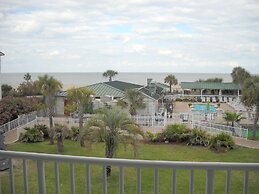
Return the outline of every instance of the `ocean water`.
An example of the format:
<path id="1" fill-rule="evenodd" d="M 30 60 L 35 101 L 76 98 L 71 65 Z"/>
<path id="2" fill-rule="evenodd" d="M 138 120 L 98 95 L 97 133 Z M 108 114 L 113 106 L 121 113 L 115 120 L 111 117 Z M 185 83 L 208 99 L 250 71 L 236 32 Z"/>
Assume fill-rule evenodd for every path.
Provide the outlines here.
<path id="1" fill-rule="evenodd" d="M 63 83 L 63 90 L 74 86 L 84 86 L 100 82 L 108 81 L 108 79 L 103 77 L 101 72 L 94 72 L 88 73 L 82 72 L 82 73 L 30 73 L 32 77 L 32 80 L 36 80 L 40 76 L 47 74 L 52 76 Z M 128 73 L 124 72 L 119 72 L 119 74 L 114 77 L 114 80 L 118 80 L 128 82 L 134 83 L 142 85 L 145 85 L 147 78 L 151 78 L 156 81 L 163 83 L 166 76 L 171 73 L 157 73 L 139 72 L 135 73 L 131 72 Z M 217 77 L 222 78 L 224 82 L 232 82 L 231 74 L 203 73 L 172 73 L 178 79 L 178 82 L 189 81 L 191 82 L 200 79 L 214 78 Z M 25 73 L 1 73 L 1 80 L 2 84 L 7 84 L 12 86 L 16 88 L 22 81 L 24 81 L 23 77 Z"/>

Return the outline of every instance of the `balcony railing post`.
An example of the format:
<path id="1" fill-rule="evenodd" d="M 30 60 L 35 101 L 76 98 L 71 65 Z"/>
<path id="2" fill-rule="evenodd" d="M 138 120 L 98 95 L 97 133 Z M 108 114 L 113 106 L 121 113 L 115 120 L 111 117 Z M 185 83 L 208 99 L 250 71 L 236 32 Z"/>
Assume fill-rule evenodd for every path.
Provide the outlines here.
<path id="1" fill-rule="evenodd" d="M 229 194 L 230 192 L 230 183 L 231 171 L 229 170 L 227 170 L 226 181 L 226 194 Z"/>
<path id="2" fill-rule="evenodd" d="M 9 168 L 10 172 L 10 182 L 11 190 L 11 194 L 15 194 L 15 190 L 14 177 L 13 162 L 11 158 L 9 160 L 10 170 Z"/>
<path id="3" fill-rule="evenodd" d="M 55 161 L 54 166 L 55 179 L 55 183 L 56 187 L 55 185 L 56 193 L 56 194 L 60 194 L 60 190 L 59 179 L 59 166 L 58 162 Z"/>
<path id="4" fill-rule="evenodd" d="M 214 192 L 214 170 L 210 169 L 208 170 L 207 171 L 206 189 L 206 194 L 213 194 Z"/>
<path id="5" fill-rule="evenodd" d="M 103 185 L 102 183 L 103 188 L 101 189 L 103 189 L 102 194 L 107 194 L 107 171 L 106 167 L 108 166 L 104 165 L 103 168 L 102 176 L 104 177 L 102 177 Z"/>
<path id="6" fill-rule="evenodd" d="M 44 165 L 44 161 L 40 160 L 37 160 L 37 166 L 38 178 L 38 182 L 39 194 L 46 194 L 46 190 L 45 177 Z"/>
<path id="7" fill-rule="evenodd" d="M 88 164 L 86 164 L 86 194 L 91 194 L 91 179 L 90 175 L 91 173 L 90 169 L 90 165 Z"/>
<path id="8" fill-rule="evenodd" d="M 23 160 L 23 169 L 24 183 L 24 191 L 25 189 L 24 193 L 27 194 L 28 194 L 28 184 L 27 169 L 27 162 L 24 158 Z"/>
<path id="9" fill-rule="evenodd" d="M 158 168 L 155 168 L 154 173 L 154 193 L 157 194 L 158 194 L 159 190 L 159 179 Z"/>
<path id="10" fill-rule="evenodd" d="M 172 178 L 172 194 L 176 194 L 176 171 L 177 170 L 173 169 Z"/>
<path id="11" fill-rule="evenodd" d="M 74 170 L 74 165 L 71 161 L 70 166 L 70 188 L 71 194 L 75 194 L 75 185 Z"/>
<path id="12" fill-rule="evenodd" d="M 137 189 L 136 193 L 139 194 L 141 194 L 141 169 L 139 168 L 137 168 Z"/>
<path id="13" fill-rule="evenodd" d="M 190 194 L 194 194 L 194 170 L 191 170 L 190 175 L 190 181 L 189 192 Z"/>
<path id="14" fill-rule="evenodd" d="M 120 175 L 119 173 L 120 181 L 120 183 L 119 181 L 120 185 L 120 194 L 124 194 L 124 170 L 123 166 L 121 166 L 119 167 L 119 171 Z"/>
<path id="15" fill-rule="evenodd" d="M 243 194 L 248 194 L 248 183 L 249 175 L 248 170 L 245 170 L 244 173 L 244 185 Z"/>
<path id="16" fill-rule="evenodd" d="M 0 194 L 2 194 L 2 184 L 1 175 L 0 178 Z"/>

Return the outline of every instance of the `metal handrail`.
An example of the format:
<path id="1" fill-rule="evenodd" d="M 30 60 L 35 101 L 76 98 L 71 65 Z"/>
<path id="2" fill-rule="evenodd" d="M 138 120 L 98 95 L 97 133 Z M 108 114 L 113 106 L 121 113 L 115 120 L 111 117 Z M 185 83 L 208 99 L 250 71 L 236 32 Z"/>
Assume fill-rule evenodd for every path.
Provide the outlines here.
<path id="1" fill-rule="evenodd" d="M 70 188 L 71 194 L 75 194 L 75 178 L 74 163 L 84 163 L 86 166 L 86 193 L 91 194 L 91 174 L 90 165 L 99 165 L 103 167 L 102 174 L 102 193 L 107 194 L 107 166 L 119 166 L 119 182 L 120 194 L 124 194 L 124 167 L 135 167 L 137 172 L 136 175 L 136 193 L 141 194 L 141 168 L 154 168 L 154 193 L 159 194 L 159 169 L 165 168 L 169 169 L 173 169 L 172 174 L 172 193 L 176 194 L 176 171 L 184 169 L 190 171 L 189 193 L 194 194 L 194 170 L 206 170 L 206 194 L 214 194 L 214 183 L 215 171 L 220 170 L 224 170 L 227 172 L 226 189 L 226 193 L 229 193 L 230 189 L 230 179 L 231 175 L 230 172 L 234 170 L 239 171 L 244 171 L 244 182 L 243 193 L 248 194 L 249 171 L 259 171 L 259 163 L 237 163 L 215 162 L 185 162 L 144 160 L 114 159 L 89 157 L 62 155 L 37 153 L 6 151 L 0 151 L 0 157 L 4 157 L 9 158 L 10 172 L 10 190 L 12 194 L 15 194 L 15 185 L 13 159 L 23 159 L 24 193 L 28 194 L 27 160 L 35 160 L 37 164 L 38 184 L 38 188 L 39 194 L 46 194 L 46 182 L 45 169 L 44 165 L 45 161 L 54 161 L 55 181 L 56 193 L 60 194 L 59 167 L 59 162 L 65 162 L 69 163 L 70 179 Z M 0 194 L 1 192 L 1 185 L 0 187 Z"/>
<path id="2" fill-rule="evenodd" d="M 110 165 L 119 166 L 148 168 L 152 167 L 157 168 L 164 168 L 187 169 L 202 169 L 206 170 L 210 169 L 217 170 L 259 170 L 259 163 L 240 163 L 218 162 L 200 162 L 170 161 L 149 160 L 117 159 L 106 158 L 90 157 L 77 156 L 65 155 L 49 154 L 41 153 L 25 152 L 7 151 L 0 151 L 0 157 L 13 158 L 28 159 L 33 160 L 54 161 L 80 163 L 86 163 L 98 165 Z"/>

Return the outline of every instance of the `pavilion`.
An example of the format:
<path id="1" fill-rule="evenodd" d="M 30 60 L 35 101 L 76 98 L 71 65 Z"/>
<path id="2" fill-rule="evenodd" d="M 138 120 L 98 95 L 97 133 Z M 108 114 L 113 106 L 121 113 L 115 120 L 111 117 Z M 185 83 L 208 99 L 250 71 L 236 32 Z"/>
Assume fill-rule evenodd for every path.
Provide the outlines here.
<path id="1" fill-rule="evenodd" d="M 188 95 L 200 97 L 208 96 L 211 97 L 215 97 L 219 98 L 223 96 L 230 97 L 239 97 L 240 95 L 241 88 L 238 84 L 232 83 L 226 83 L 206 82 L 181 82 L 180 86 L 181 86 L 183 96 L 184 95 Z"/>

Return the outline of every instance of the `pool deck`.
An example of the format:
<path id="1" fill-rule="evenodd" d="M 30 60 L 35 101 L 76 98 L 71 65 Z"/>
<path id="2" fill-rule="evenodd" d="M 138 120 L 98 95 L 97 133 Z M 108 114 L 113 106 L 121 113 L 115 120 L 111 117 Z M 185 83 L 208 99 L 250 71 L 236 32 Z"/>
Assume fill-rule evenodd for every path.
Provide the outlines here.
<path id="1" fill-rule="evenodd" d="M 188 104 L 191 102 L 175 102 L 174 113 L 190 113 L 192 112 Z M 226 112 L 226 111 L 229 112 L 235 112 L 235 111 L 231 106 L 226 103 L 221 103 L 220 106 L 220 108 Z M 253 124 L 253 120 L 246 119 L 242 119 L 240 123 L 243 124 Z M 219 123 L 226 124 L 225 120 L 221 118 L 219 118 L 215 120 L 217 121 L 215 122 Z M 216 105 L 219 103 L 210 103 L 210 105 Z M 200 104 L 198 103 L 191 103 L 194 104 Z M 202 104 L 207 104 L 205 103 L 199 103 Z"/>
<path id="2" fill-rule="evenodd" d="M 174 112 L 176 113 L 187 112 L 191 112 L 191 111 L 188 104 L 191 102 L 175 102 L 175 107 Z M 224 110 L 225 111 L 233 112 L 235 111 L 232 107 L 225 103 L 221 103 L 220 108 Z M 194 104 L 202 104 L 206 105 L 206 103 L 191 103 Z M 210 103 L 210 105 L 216 105 L 219 103 Z"/>

